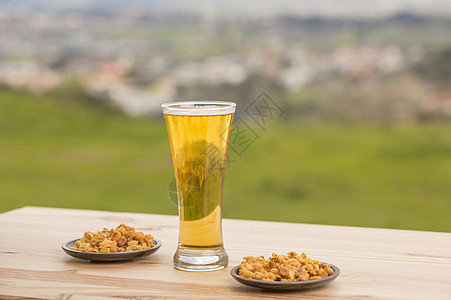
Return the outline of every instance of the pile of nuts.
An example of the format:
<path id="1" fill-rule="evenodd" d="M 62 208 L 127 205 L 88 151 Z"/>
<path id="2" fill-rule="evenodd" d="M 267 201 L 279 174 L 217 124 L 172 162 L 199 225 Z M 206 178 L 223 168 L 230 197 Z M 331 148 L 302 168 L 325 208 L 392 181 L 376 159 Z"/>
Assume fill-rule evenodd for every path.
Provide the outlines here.
<path id="1" fill-rule="evenodd" d="M 115 229 L 110 229 L 104 228 L 103 230 L 96 233 L 90 232 L 85 232 L 83 237 L 75 243 L 75 244 L 71 249 L 84 252 L 105 253 L 112 253 L 134 251 L 147 249 L 153 247 L 155 244 L 152 235 L 141 232 L 136 232 L 133 227 L 122 224 Z"/>
<path id="2" fill-rule="evenodd" d="M 328 276 L 334 274 L 334 270 L 330 268 L 330 264 L 324 264 L 316 260 L 312 260 L 303 253 L 300 255 L 294 252 L 289 252 L 286 256 L 274 254 L 267 260 L 262 256 L 256 257 L 249 256 L 244 258 L 238 269 L 239 275 L 246 278 L 268 281 L 279 281 L 283 282 L 292 281 L 303 281 L 320 279 Z"/>

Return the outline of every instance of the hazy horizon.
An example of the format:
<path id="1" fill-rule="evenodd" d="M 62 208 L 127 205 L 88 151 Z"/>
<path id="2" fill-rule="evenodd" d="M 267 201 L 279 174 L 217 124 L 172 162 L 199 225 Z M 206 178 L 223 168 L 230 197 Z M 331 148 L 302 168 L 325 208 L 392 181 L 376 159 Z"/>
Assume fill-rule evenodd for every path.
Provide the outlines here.
<path id="1" fill-rule="evenodd" d="M 20 1 L 10 0 L 2 0 L 0 4 L 0 14 L 28 12 L 39 11 L 55 12 L 74 11 L 99 11 L 117 13 L 128 13 L 132 12 L 145 13 L 153 12 L 160 13 L 182 12 L 187 13 L 195 13 L 212 18 L 218 18 L 225 16 L 269 17 L 284 14 L 304 16 L 369 18 L 379 18 L 401 13 L 409 13 L 445 17 L 451 17 L 451 1 L 441 0 L 432 0 L 428 1 L 418 0 L 381 0 L 376 2 L 368 0 L 327 0 L 319 2 L 289 0 L 273 1 L 266 0 L 236 1 L 229 1 L 225 2 L 218 0 L 209 1 L 205 0 L 196 1 L 194 6 L 192 1 L 182 0 L 165 1 L 157 0 L 132 0 L 125 2 L 117 0 L 69 0 L 64 2 L 52 0 L 24 0 Z"/>

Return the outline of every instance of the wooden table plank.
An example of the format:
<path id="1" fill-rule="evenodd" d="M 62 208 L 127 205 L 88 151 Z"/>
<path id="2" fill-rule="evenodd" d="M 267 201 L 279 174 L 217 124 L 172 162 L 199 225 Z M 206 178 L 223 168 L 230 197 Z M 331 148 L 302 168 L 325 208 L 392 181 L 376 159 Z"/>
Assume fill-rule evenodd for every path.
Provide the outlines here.
<path id="1" fill-rule="evenodd" d="M 236 220 L 224 219 L 223 226 L 225 246 L 230 256 L 230 266 L 225 270 L 201 273 L 184 272 L 173 269 L 172 257 L 176 249 L 178 229 L 178 217 L 173 216 L 31 207 L 26 207 L 0 214 L 0 299 L 27 297 L 41 299 L 66 299 L 145 298 L 149 297 L 178 298 L 182 296 L 186 298 L 248 298 L 263 297 L 270 299 L 307 297 L 313 299 L 451 299 L 451 233 L 444 233 L 319 225 Z M 228 274 L 231 267 L 238 265 L 244 256 L 287 252 L 292 250 L 300 252 L 305 251 L 310 257 L 335 264 L 340 267 L 342 273 L 334 282 L 322 288 L 290 293 L 269 293 L 239 284 Z M 70 257 L 60 249 L 62 242 L 79 237 L 87 230 L 95 231 L 105 227 L 116 227 L 120 222 L 132 225 L 138 230 L 150 233 L 162 241 L 163 245 L 157 253 L 146 258 L 127 262 L 105 263 L 92 263 Z"/>

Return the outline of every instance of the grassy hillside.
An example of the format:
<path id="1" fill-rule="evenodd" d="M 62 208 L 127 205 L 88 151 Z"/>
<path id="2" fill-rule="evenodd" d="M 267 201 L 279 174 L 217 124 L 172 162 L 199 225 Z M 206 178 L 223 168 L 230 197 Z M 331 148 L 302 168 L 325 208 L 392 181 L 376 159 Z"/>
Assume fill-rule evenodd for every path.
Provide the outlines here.
<path id="1" fill-rule="evenodd" d="M 229 167 L 226 176 L 224 202 L 224 217 L 253 219 L 430 230 L 451 231 L 451 124 L 399 127 L 353 126 L 310 126 L 293 123 L 278 123 L 268 127 L 266 132 L 260 131 L 260 138 Z M 167 195 L 168 186 L 173 176 L 169 145 L 163 120 L 132 119 L 85 101 L 74 101 L 61 96 L 37 97 L 22 93 L 0 90 L 0 212 L 27 205 L 32 205 L 172 214 L 177 214 L 177 208 Z"/>

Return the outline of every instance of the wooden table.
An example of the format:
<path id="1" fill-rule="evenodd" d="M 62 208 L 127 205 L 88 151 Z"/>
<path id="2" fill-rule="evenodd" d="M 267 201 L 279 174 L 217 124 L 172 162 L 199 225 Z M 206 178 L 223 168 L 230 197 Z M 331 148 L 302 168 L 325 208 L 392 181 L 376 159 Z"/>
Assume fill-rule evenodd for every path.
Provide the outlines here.
<path id="1" fill-rule="evenodd" d="M 451 299 L 451 233 L 426 232 L 270 222 L 236 220 L 224 219 L 223 226 L 225 245 L 230 257 L 230 266 L 224 270 L 212 272 L 194 273 L 175 270 L 172 265 L 172 257 L 176 247 L 178 228 L 178 217 L 174 216 L 31 207 L 26 207 L 0 214 L 0 299 L 94 299 L 113 298 L 118 299 L 173 298 L 254 298 L 363 299 Z M 278 253 L 285 253 L 292 250 L 304 252 L 313 258 L 335 264 L 341 268 L 341 275 L 330 284 L 322 288 L 286 293 L 270 293 L 242 285 L 229 276 L 230 267 L 238 265 L 243 256 Z M 104 227 L 115 227 L 120 223 L 132 224 L 137 230 L 151 233 L 164 244 L 157 253 L 145 258 L 127 262 L 103 263 L 93 263 L 70 257 L 62 251 L 61 245 L 64 241 L 79 237 L 87 230 L 95 231 Z"/>

